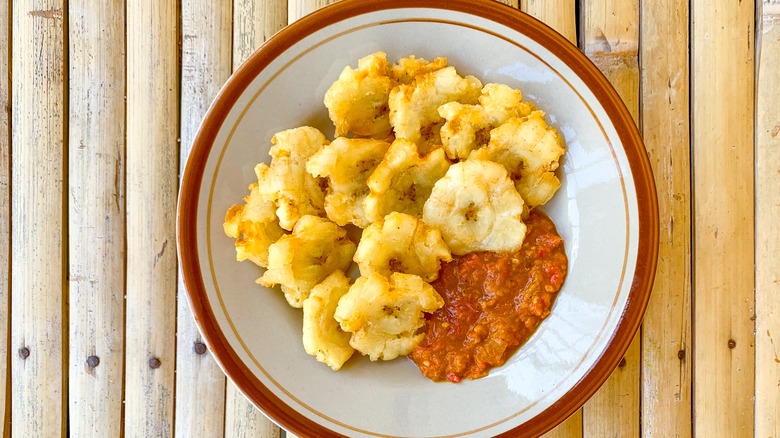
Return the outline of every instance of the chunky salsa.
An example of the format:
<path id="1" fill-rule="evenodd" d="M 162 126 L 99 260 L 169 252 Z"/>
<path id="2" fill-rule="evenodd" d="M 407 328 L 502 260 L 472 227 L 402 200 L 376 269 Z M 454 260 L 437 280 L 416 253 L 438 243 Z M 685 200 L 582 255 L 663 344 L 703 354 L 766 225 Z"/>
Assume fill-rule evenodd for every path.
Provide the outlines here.
<path id="1" fill-rule="evenodd" d="M 554 300 L 564 281 L 567 270 L 567 260 L 562 239 L 558 234 L 552 221 L 544 213 L 533 211 L 525 222 L 528 228 L 523 246 L 515 253 L 478 252 L 459 257 L 442 266 L 439 277 L 432 284 L 445 301 L 444 306 L 428 317 L 426 336 L 410 355 L 425 376 L 435 381 L 460 382 L 463 378 L 474 379 L 487 375 L 489 369 L 503 364 L 533 333 L 544 318 L 548 316 Z"/>

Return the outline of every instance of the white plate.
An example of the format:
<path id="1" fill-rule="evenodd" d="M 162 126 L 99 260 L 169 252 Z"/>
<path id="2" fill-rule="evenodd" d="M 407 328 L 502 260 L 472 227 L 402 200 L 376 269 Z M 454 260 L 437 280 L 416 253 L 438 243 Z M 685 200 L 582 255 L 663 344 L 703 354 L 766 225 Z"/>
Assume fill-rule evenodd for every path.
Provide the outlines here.
<path id="1" fill-rule="evenodd" d="M 196 140 L 185 171 L 179 205 L 179 249 L 186 286 L 198 324 L 221 368 L 256 405 L 282 426 L 302 436 L 390 436 L 407 437 L 537 435 L 555 426 L 582 405 L 613 371 L 639 326 L 649 295 L 657 258 L 658 224 L 655 190 L 646 154 L 634 124 L 616 93 L 593 65 L 577 49 L 544 25 L 513 9 L 491 1 L 361 1 L 345 0 L 296 22 L 272 38 L 232 76 L 209 111 Z M 547 113 L 547 121 L 561 131 L 569 147 L 559 174 L 563 187 L 543 209 L 553 219 L 565 242 L 570 272 L 550 315 L 531 338 L 507 363 L 481 379 L 455 384 L 430 382 L 408 358 L 380 364 L 356 357 L 337 373 L 305 353 L 301 344 L 301 310 L 289 308 L 280 292 L 254 284 L 260 269 L 249 262 L 236 263 L 233 241 L 221 231 L 225 212 L 245 194 L 256 163 L 269 160 L 270 138 L 278 131 L 307 124 L 319 128 L 332 138 L 333 129 L 321 100 L 345 65 L 355 65 L 358 58 L 379 50 L 387 52 L 390 62 L 411 54 L 429 59 L 444 55 L 459 73 L 476 75 L 483 83 L 502 82 L 521 89 L 525 97 Z"/>

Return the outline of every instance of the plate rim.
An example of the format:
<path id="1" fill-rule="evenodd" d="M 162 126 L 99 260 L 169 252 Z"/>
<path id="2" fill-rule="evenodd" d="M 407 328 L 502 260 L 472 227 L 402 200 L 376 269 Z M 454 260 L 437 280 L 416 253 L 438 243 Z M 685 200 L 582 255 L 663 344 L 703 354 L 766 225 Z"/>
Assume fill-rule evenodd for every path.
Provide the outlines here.
<path id="1" fill-rule="evenodd" d="M 476 16 L 510 28 L 529 37 L 563 61 L 588 88 L 603 107 L 621 141 L 632 175 L 637 203 L 638 235 L 636 263 L 625 307 L 607 347 L 594 364 L 561 398 L 527 422 L 503 433 L 499 437 L 540 435 L 562 422 L 583 405 L 603 384 L 622 359 L 641 323 L 652 289 L 658 256 L 659 230 L 657 195 L 651 166 L 639 132 L 625 104 L 600 70 L 575 46 L 547 25 L 517 9 L 492 0 L 342 0 L 314 12 L 289 25 L 270 38 L 242 64 L 223 86 L 208 111 L 195 138 L 182 176 L 177 213 L 177 242 L 180 267 L 186 292 L 195 321 L 214 358 L 225 373 L 254 405 L 287 430 L 302 436 L 340 437 L 344 436 L 308 418 L 284 402 L 252 374 L 230 345 L 218 324 L 206 294 L 198 253 L 197 220 L 198 200 L 204 169 L 218 132 L 235 103 L 259 72 L 296 42 L 328 26 L 352 17 L 382 10 L 415 8 L 450 10 Z"/>

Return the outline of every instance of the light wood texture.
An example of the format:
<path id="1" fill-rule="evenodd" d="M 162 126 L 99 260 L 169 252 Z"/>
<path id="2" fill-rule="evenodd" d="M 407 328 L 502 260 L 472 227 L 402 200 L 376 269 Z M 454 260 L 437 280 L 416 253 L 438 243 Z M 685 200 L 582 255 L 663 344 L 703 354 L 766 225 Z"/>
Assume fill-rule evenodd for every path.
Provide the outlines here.
<path id="1" fill-rule="evenodd" d="M 626 1 L 620 0 L 599 0 L 586 3 L 582 10 L 582 48 L 585 53 L 604 74 L 622 98 L 635 121 L 639 121 L 639 64 L 638 60 L 639 50 L 639 0 Z"/>
<path id="2" fill-rule="evenodd" d="M 235 0 L 233 6 L 233 28 L 232 69 L 237 69 L 246 59 L 250 55 L 271 36 L 286 25 L 287 19 L 287 0 L 270 0 L 259 2 L 251 0 Z M 225 396 L 225 437 L 246 437 L 269 438 L 279 437 L 282 430 L 267 418 L 228 380 Z"/>
<path id="3" fill-rule="evenodd" d="M 177 279 L 175 226 L 178 172 L 178 57 L 177 0 L 140 0 L 127 5 L 127 191 L 126 198 L 127 220 L 127 266 L 125 418 L 125 436 L 172 436 L 173 421 L 175 346 L 175 316 Z"/>
<path id="4" fill-rule="evenodd" d="M 267 0 L 263 1 L 249 0 L 234 0 L 233 13 L 233 70 L 237 69 L 260 45 L 287 24 L 287 0 Z"/>
<path id="5" fill-rule="evenodd" d="M 639 1 L 598 0 L 582 5 L 582 48 L 585 53 L 605 75 L 622 98 L 634 120 L 639 121 L 639 64 L 638 60 L 639 40 Z M 639 375 L 641 366 L 640 355 L 641 336 L 635 336 L 621 363 L 602 387 L 584 406 L 584 435 L 590 437 L 615 436 L 639 437 L 640 409 Z"/>
<path id="6" fill-rule="evenodd" d="M 579 409 L 570 417 L 550 431 L 543 435 L 544 438 L 578 438 L 583 436 L 583 410 Z"/>
<path id="7" fill-rule="evenodd" d="M 70 344 L 68 377 L 70 422 L 69 433 L 73 436 L 119 436 L 121 429 L 124 346 L 125 238 L 124 156 L 125 152 L 125 105 L 124 0 L 96 3 L 88 0 L 72 0 L 69 4 L 69 137 L 68 206 L 70 322 L 69 339 Z"/>
<path id="8" fill-rule="evenodd" d="M 620 364 L 600 389 L 583 407 L 583 436 L 590 437 L 617 436 L 622 437 L 638 437 L 640 433 L 640 408 L 639 377 L 641 365 L 640 360 L 640 351 L 641 337 L 636 335 Z"/>
<path id="9" fill-rule="evenodd" d="M 182 26 L 182 52 L 180 174 L 182 174 L 194 139 L 201 121 L 215 96 L 231 73 L 232 43 L 232 6 L 230 1 L 186 0 L 181 2 Z M 215 437 L 223 434 L 225 414 L 225 376 L 214 360 L 199 332 L 192 315 L 181 275 L 178 288 L 177 314 L 176 395 L 175 418 L 175 436 L 183 438 L 192 437 Z"/>
<path id="10" fill-rule="evenodd" d="M 63 2 L 52 0 L 13 3 L 12 80 L 12 131 L 11 266 L 11 307 L 13 314 L 11 328 L 11 348 L 16 352 L 11 360 L 12 422 L 12 434 L 17 437 L 34 436 L 54 437 L 64 435 L 66 428 L 66 420 L 67 334 L 67 304 L 64 298 L 64 234 L 65 216 L 63 195 L 66 157 L 64 138 L 66 132 L 64 19 Z"/>
<path id="11" fill-rule="evenodd" d="M 573 43 L 577 45 L 577 38 L 576 19 L 577 9 L 575 0 L 521 0 L 520 3 L 521 10 L 538 19 L 554 29 Z"/>
<path id="12" fill-rule="evenodd" d="M 698 436 L 752 436 L 754 432 L 754 303 L 754 187 L 754 1 L 719 3 L 703 0 L 695 0 L 691 2 L 692 52 L 692 136 L 693 180 L 694 326 L 693 331 L 694 359 L 694 433 Z"/>
<path id="13" fill-rule="evenodd" d="M 288 0 L 288 25 L 308 14 L 329 4 L 337 2 L 339 0 Z"/>
<path id="14" fill-rule="evenodd" d="M 227 389 L 225 415 L 225 438 L 279 438 L 281 435 L 281 429 L 269 420 L 247 400 L 241 392 L 230 382 Z M 292 436 L 287 433 L 287 437 Z"/>
<path id="15" fill-rule="evenodd" d="M 11 272 L 10 259 L 11 253 L 10 220 L 10 147 L 10 78 L 9 74 L 10 56 L 10 32 L 0 32 L 0 437 L 6 437 L 10 435 L 10 416 L 8 411 L 10 407 L 6 400 L 10 395 L 10 377 L 11 357 L 9 353 L 10 325 L 9 313 L 10 307 L 10 278 Z M 10 21 L 10 5 L 0 8 L 0 29 L 9 29 Z"/>
<path id="16" fill-rule="evenodd" d="M 653 168 L 658 193 L 660 228 L 659 260 L 653 290 L 642 327 L 642 434 L 647 437 L 668 437 L 672 431 L 677 438 L 692 436 L 691 377 L 693 351 L 691 341 L 691 253 L 690 126 L 688 43 L 688 0 L 677 0 L 673 2 L 641 2 L 642 23 L 640 40 L 641 59 L 646 60 L 641 73 L 642 105 L 642 134 Z"/>
<path id="17" fill-rule="evenodd" d="M 780 0 L 764 0 L 758 75 L 758 95 L 756 113 L 757 120 L 756 175 L 756 365 L 755 437 L 780 437 L 780 258 L 780 233 L 776 222 L 780 216 L 780 147 L 780 113 L 777 108 L 780 96 Z"/>

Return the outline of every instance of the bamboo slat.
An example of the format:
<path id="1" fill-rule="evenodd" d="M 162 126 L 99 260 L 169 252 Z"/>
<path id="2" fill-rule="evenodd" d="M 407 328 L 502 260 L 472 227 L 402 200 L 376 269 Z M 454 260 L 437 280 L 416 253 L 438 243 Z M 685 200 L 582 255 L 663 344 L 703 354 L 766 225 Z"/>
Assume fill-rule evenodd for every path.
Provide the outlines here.
<path id="1" fill-rule="evenodd" d="M 577 9 L 575 0 L 521 0 L 520 3 L 521 10 L 542 21 L 551 27 L 575 44 L 577 43 L 577 34 L 576 19 Z"/>
<path id="2" fill-rule="evenodd" d="M 715 3 L 705 0 L 692 0 L 692 40 L 692 136 L 693 182 L 694 326 L 693 330 L 694 362 L 694 433 L 698 436 L 754 436 L 754 303 L 754 29 L 754 1 Z"/>
<path id="3" fill-rule="evenodd" d="M 576 14 L 577 8 L 574 0 L 558 0 L 554 1 L 530 0 L 522 0 L 519 5 L 521 10 L 533 16 L 551 27 L 564 36 L 570 41 L 575 44 L 577 43 Z M 582 410 L 580 409 L 574 413 L 571 417 L 546 434 L 544 438 L 573 438 L 582 436 L 582 429 L 583 423 Z"/>
<path id="4" fill-rule="evenodd" d="M 641 2 L 642 20 L 640 42 L 641 58 L 646 61 L 642 68 L 641 80 L 642 98 L 642 130 L 644 142 L 651 160 L 658 194 L 660 226 L 659 258 L 654 287 L 643 323 L 642 334 L 642 434 L 647 437 L 667 437 L 673 431 L 675 436 L 684 438 L 692 436 L 691 381 L 692 359 L 691 336 L 691 252 L 690 125 L 688 42 L 688 0 L 679 0 L 672 2 Z"/>
<path id="5" fill-rule="evenodd" d="M 9 281 L 11 273 L 10 258 L 11 249 L 10 224 L 10 119 L 10 101 L 9 97 L 10 85 L 9 65 L 10 59 L 10 32 L 1 32 L 0 37 L 0 273 L 0 339 L 0 384 L 0 437 L 6 437 L 10 435 L 9 424 L 10 420 L 8 398 L 10 394 L 10 379 L 11 355 L 9 354 L 10 324 L 9 312 L 10 308 L 10 285 Z M 9 29 L 9 17 L 10 7 L 2 7 L 0 11 L 0 29 Z"/>
<path id="6" fill-rule="evenodd" d="M 233 28 L 232 65 L 234 71 L 267 39 L 287 24 L 287 0 L 268 0 L 260 2 L 251 0 L 234 0 L 233 7 Z M 276 438 L 280 436 L 282 430 L 268 419 L 236 388 L 232 382 L 228 381 L 226 393 L 225 412 L 225 437 L 241 437 Z"/>
<path id="7" fill-rule="evenodd" d="M 780 216 L 780 137 L 780 115 L 777 110 L 777 103 L 780 99 L 780 9 L 780 0 L 764 0 L 758 75 L 756 171 L 756 367 L 755 437 L 780 437 L 780 345 L 780 267 L 780 234 L 777 227 L 777 220 Z"/>
<path id="8" fill-rule="evenodd" d="M 12 68 L 12 131 L 11 266 L 11 307 L 13 314 L 11 329 L 11 346 L 16 352 L 11 362 L 12 388 L 12 434 L 17 437 L 34 436 L 62 436 L 66 429 L 66 402 L 65 379 L 67 336 L 63 334 L 67 320 L 67 304 L 64 298 L 64 236 L 62 232 L 65 218 L 63 190 L 66 176 L 64 171 L 66 156 L 64 140 L 66 129 L 64 27 L 64 14 L 62 1 L 52 0 L 13 4 Z"/>
<path id="9" fill-rule="evenodd" d="M 69 389 L 69 433 L 73 436 L 119 436 L 121 430 L 123 365 L 124 361 L 125 225 L 124 163 L 125 143 L 125 104 L 124 1 L 94 3 L 88 0 L 72 0 L 69 4 L 69 169 L 68 173 L 69 197 L 69 278 L 70 304 L 68 385 Z"/>
<path id="10" fill-rule="evenodd" d="M 182 52 L 180 173 L 182 174 L 194 139 L 202 119 L 220 88 L 228 78 L 231 72 L 232 42 L 232 6 L 230 1 L 183 0 L 181 4 L 182 24 Z M 175 418 L 175 436 L 180 437 L 215 437 L 223 434 L 225 415 L 225 376 L 208 351 L 193 318 L 181 275 L 178 288 L 177 314 L 176 395 Z"/>
<path id="11" fill-rule="evenodd" d="M 176 0 L 142 0 L 127 5 L 127 151 L 126 155 L 127 265 L 125 417 L 125 436 L 171 436 L 173 432 L 173 416 L 175 348 L 175 316 L 177 280 L 175 226 L 178 172 L 178 47 L 178 13 Z"/>
<path id="12" fill-rule="evenodd" d="M 292 24 L 293 22 L 314 11 L 330 4 L 337 2 L 339 0 L 288 0 L 288 24 Z"/>
<path id="13" fill-rule="evenodd" d="M 287 21 L 287 0 L 268 0 L 264 1 L 246 0 L 234 0 L 233 13 L 233 70 L 237 69 L 261 44 L 286 25 Z"/>
<path id="14" fill-rule="evenodd" d="M 596 0 L 583 4 L 582 15 L 582 48 L 585 53 L 605 75 L 624 101 L 635 121 L 639 121 L 639 65 L 638 61 L 639 39 L 639 0 L 624 1 L 614 0 Z M 641 337 L 636 335 L 619 366 L 602 387 L 584 407 L 584 436 L 600 437 L 605 436 L 638 437 L 640 420 L 640 351 Z"/>
<path id="15" fill-rule="evenodd" d="M 245 397 L 232 383 L 228 385 L 226 400 L 227 398 L 226 409 L 225 438 L 279 438 L 281 435 L 281 429 L 269 420 L 245 398 Z M 288 433 L 287 438 L 292 437 Z"/>
<path id="16" fill-rule="evenodd" d="M 597 65 L 620 95 L 635 121 L 639 121 L 639 67 L 638 63 L 639 39 L 639 0 L 594 0 L 583 4 L 582 15 L 582 48 L 586 55 Z"/>

